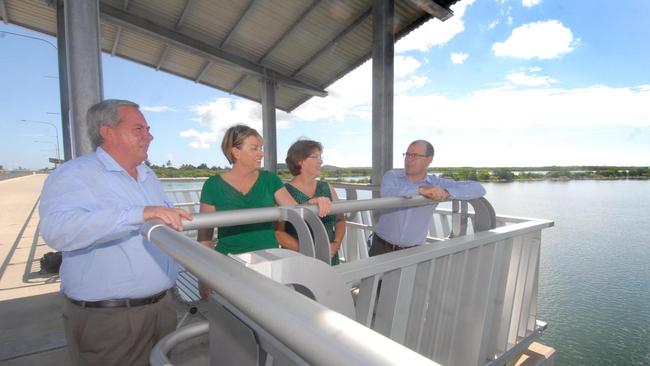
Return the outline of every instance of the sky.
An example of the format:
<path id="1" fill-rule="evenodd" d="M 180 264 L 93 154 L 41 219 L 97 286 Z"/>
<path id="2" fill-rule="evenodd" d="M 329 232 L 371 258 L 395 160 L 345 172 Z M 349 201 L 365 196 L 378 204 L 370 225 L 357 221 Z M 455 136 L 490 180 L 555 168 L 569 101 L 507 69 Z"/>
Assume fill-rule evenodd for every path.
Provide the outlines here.
<path id="1" fill-rule="evenodd" d="M 402 154 L 411 140 L 428 139 L 437 149 L 432 166 L 542 166 L 595 165 L 650 166 L 650 27 L 646 24 L 650 13 L 650 0 L 605 1 L 601 0 L 462 0 L 453 6 L 454 16 L 447 21 L 431 20 L 395 43 L 394 168 L 403 167 Z M 261 104 L 105 54 L 102 58 L 104 98 L 130 99 L 140 104 L 154 136 L 148 156 L 153 164 L 228 166 L 219 146 L 226 128 L 241 122 L 261 130 Z M 0 164 L 7 168 L 44 168 L 57 152 L 56 133 L 62 155 L 55 39 L 17 26 L 0 24 L 0 137 Z M 329 87 L 327 98 L 313 98 L 289 114 L 277 111 L 278 163 L 283 161 L 289 145 L 301 137 L 322 141 L 324 164 L 340 166 L 371 166 L 371 62 L 365 63 Z M 28 38 L 2 32 L 16 33 L 40 39 Z"/>

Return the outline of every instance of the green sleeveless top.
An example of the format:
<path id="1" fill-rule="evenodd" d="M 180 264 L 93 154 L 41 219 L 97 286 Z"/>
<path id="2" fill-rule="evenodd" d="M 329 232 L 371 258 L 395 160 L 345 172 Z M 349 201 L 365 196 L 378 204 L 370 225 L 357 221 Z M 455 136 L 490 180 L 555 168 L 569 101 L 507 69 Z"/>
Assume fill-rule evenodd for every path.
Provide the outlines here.
<path id="1" fill-rule="evenodd" d="M 310 197 L 289 183 L 285 183 L 285 187 L 298 204 L 303 204 L 312 198 L 319 197 L 326 197 L 332 200 L 330 188 L 328 183 L 321 181 L 317 181 L 317 185 L 313 197 Z M 328 215 L 320 219 L 322 220 L 330 242 L 332 242 L 335 238 L 335 234 L 334 230 L 337 219 L 337 215 Z M 285 225 L 286 232 L 297 239 L 297 234 L 295 228 L 288 221 Z M 340 263 L 338 253 L 336 253 L 331 259 L 331 264 L 336 265 Z"/>
<path id="2" fill-rule="evenodd" d="M 276 191 L 282 188 L 283 184 L 279 177 L 273 173 L 261 169 L 257 179 L 247 194 L 243 194 L 226 182 L 218 175 L 210 177 L 204 184 L 199 202 L 214 206 L 217 211 L 224 211 L 251 208 L 272 207 L 276 204 L 274 195 Z M 225 254 L 238 254 L 263 249 L 278 248 L 278 243 L 275 234 L 274 222 L 262 223 L 223 227 L 218 228 L 216 251 Z"/>

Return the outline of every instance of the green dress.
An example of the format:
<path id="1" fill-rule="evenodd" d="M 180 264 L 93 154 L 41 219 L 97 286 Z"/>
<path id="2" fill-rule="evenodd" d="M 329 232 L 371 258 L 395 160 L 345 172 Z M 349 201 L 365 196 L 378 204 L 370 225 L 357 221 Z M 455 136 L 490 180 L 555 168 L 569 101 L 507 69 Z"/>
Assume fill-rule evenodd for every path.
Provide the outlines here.
<path id="1" fill-rule="evenodd" d="M 305 203 L 312 198 L 319 197 L 326 197 L 332 200 L 330 188 L 328 183 L 320 181 L 317 181 L 317 185 L 313 197 L 309 197 L 304 193 L 287 182 L 285 185 L 288 191 L 298 204 L 302 204 Z M 321 219 L 326 230 L 330 243 L 335 239 L 335 225 L 337 221 L 337 215 L 327 215 Z M 290 223 L 286 223 L 285 229 L 287 233 L 297 239 L 297 234 L 294 227 Z M 340 263 L 338 253 L 336 253 L 331 259 L 331 264 L 336 265 Z"/>
<path id="2" fill-rule="evenodd" d="M 282 181 L 273 173 L 261 169 L 257 179 L 247 194 L 243 194 L 226 182 L 218 175 L 211 177 L 204 183 L 199 202 L 214 206 L 217 211 L 223 211 L 252 208 L 271 207 L 276 205 L 274 194 L 283 187 Z M 274 222 L 262 223 L 223 227 L 218 228 L 216 251 L 225 254 L 238 254 L 252 251 L 279 247 L 275 234 Z"/>

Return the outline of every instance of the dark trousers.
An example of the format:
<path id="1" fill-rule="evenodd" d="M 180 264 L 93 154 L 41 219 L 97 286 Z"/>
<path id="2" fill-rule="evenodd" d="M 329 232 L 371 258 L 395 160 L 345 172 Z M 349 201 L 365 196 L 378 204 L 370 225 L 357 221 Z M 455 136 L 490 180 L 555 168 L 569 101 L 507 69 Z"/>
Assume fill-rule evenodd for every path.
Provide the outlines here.
<path id="1" fill-rule="evenodd" d="M 368 253 L 370 257 L 383 254 L 392 252 L 398 250 L 404 249 L 405 248 L 390 243 L 381 238 L 377 234 L 373 234 L 372 237 L 371 246 Z"/>
<path id="2" fill-rule="evenodd" d="M 175 330 L 177 320 L 176 313 L 171 294 L 167 293 L 161 300 L 153 304 L 124 308 L 85 308 L 71 303 L 68 299 L 64 299 L 63 318 L 68 348 L 73 365 L 149 365 L 149 357 L 154 344 L 166 335 Z"/>

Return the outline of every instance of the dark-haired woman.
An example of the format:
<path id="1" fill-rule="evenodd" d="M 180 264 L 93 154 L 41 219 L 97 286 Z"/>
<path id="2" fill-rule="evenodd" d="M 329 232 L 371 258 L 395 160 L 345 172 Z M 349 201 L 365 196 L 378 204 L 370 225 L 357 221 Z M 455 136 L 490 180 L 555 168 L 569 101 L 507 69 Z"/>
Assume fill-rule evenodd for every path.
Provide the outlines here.
<path id="1" fill-rule="evenodd" d="M 311 140 L 298 140 L 289 148 L 285 162 L 293 177 L 285 186 L 290 195 L 300 204 L 324 197 L 332 201 L 338 200 L 335 190 L 326 182 L 318 180 L 322 163 L 322 145 L 318 142 Z M 329 238 L 330 243 L 331 265 L 339 264 L 338 252 L 346 230 L 344 218 L 342 214 L 337 215 L 328 215 L 321 218 Z M 277 236 L 281 246 L 288 249 L 299 250 L 296 231 L 290 223 L 284 223 L 284 230 L 278 231 Z"/>

